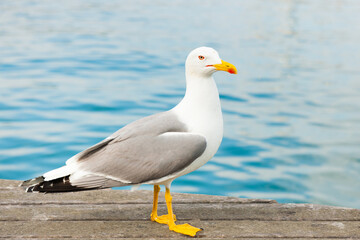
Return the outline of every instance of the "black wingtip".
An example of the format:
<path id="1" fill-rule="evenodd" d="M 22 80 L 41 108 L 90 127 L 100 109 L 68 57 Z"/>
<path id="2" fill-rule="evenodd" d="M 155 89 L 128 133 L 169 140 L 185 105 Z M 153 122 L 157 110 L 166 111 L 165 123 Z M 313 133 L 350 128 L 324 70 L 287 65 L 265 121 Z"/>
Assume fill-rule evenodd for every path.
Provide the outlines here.
<path id="1" fill-rule="evenodd" d="M 26 188 L 25 192 L 33 192 L 34 186 L 29 186 L 31 187 Z"/>
<path id="2" fill-rule="evenodd" d="M 70 175 L 49 181 L 45 181 L 43 176 L 37 178 L 25 181 L 20 186 L 27 187 L 25 191 L 28 192 L 33 192 L 50 193 L 67 192 L 80 191 L 97 189 L 99 188 L 88 188 L 73 186 L 70 182 Z"/>

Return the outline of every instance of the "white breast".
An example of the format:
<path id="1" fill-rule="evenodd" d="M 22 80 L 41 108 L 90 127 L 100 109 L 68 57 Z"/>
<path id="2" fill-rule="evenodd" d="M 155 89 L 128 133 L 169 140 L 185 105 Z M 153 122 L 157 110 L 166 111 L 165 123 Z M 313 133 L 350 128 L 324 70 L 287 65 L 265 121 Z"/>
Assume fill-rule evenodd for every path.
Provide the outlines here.
<path id="1" fill-rule="evenodd" d="M 172 110 L 179 118 L 179 120 L 186 124 L 189 132 L 202 135 L 206 138 L 207 144 L 205 152 L 187 168 L 182 171 L 178 176 L 184 175 L 195 170 L 203 165 L 212 158 L 219 148 L 223 135 L 223 121 L 220 101 L 217 87 L 213 78 L 209 76 L 209 78 L 198 79 L 188 82 L 187 90 L 184 99 Z"/>
<path id="2" fill-rule="evenodd" d="M 220 101 L 217 87 L 213 78 L 211 77 L 203 78 L 191 79 L 191 81 L 187 81 L 187 87 L 185 96 L 179 104 L 171 110 L 179 119 L 182 122 L 186 125 L 189 132 L 202 135 L 206 139 L 207 145 L 204 153 L 185 169 L 179 172 L 157 180 L 147 182 L 147 184 L 162 184 L 168 187 L 174 179 L 180 176 L 182 176 L 199 168 L 212 158 L 219 148 L 223 135 L 223 121 Z"/>

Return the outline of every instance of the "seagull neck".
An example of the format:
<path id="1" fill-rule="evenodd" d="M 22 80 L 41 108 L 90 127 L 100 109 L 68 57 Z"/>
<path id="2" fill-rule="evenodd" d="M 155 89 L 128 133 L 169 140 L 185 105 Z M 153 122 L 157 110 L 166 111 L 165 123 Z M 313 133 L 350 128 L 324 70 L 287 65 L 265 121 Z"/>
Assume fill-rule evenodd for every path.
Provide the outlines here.
<path id="1" fill-rule="evenodd" d="M 218 90 L 216 84 L 214 80 L 211 76 L 207 77 L 195 77 L 191 78 L 187 77 L 186 88 L 186 92 L 183 100 L 188 99 L 195 100 L 196 98 L 196 102 L 201 103 L 203 104 L 212 100 L 218 100 Z"/>
<path id="2" fill-rule="evenodd" d="M 187 79 L 186 86 L 186 92 L 184 97 L 180 103 L 173 109 L 185 117 L 182 119 L 188 123 L 193 122 L 197 127 L 195 128 L 203 128 L 205 123 L 204 121 L 208 122 L 208 121 L 220 124 L 222 129 L 222 116 L 221 107 L 218 90 L 215 82 L 212 76 L 204 77 L 195 76 L 187 75 L 186 78 Z"/>

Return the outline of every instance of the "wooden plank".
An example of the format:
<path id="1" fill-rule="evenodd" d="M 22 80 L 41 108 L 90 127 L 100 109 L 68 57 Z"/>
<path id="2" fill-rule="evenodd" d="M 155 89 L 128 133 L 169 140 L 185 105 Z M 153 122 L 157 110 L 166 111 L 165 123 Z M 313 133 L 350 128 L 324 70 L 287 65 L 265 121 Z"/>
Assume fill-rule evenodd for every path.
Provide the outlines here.
<path id="1" fill-rule="evenodd" d="M 218 203 L 194 203 L 190 204 L 173 204 L 175 214 L 177 214 L 179 219 L 187 220 L 194 218 L 205 220 L 247 220 L 288 221 L 360 221 L 360 210 L 344 208 L 337 208 L 325 206 L 315 205 L 272 204 L 270 208 L 268 204 L 246 204 Z M 76 204 L 66 205 L 62 204 L 26 205 L 0 205 L 0 221 L 9 221 L 34 220 L 38 219 L 55 221 L 64 220 L 78 221 L 79 220 L 116 220 L 120 221 L 129 220 L 148 220 L 153 205 L 149 203 L 147 204 Z M 159 214 L 163 214 L 167 213 L 165 204 L 159 204 Z"/>
<path id="2" fill-rule="evenodd" d="M 141 190 L 137 191 L 119 190 L 114 191 L 110 189 L 78 192 L 72 192 L 57 194 L 25 193 L 22 188 L 17 186 L 22 182 L 20 181 L 0 180 L 0 194 L 1 192 L 0 204 L 13 204 L 17 205 L 26 204 L 76 204 L 80 203 L 99 204 L 123 204 L 152 203 L 153 195 L 153 191 Z M 248 199 L 232 197 L 214 196 L 195 194 L 172 193 L 174 203 L 188 203 L 201 202 L 205 203 L 220 202 L 245 203 L 243 204 L 254 203 L 277 203 L 273 200 L 259 199 Z M 160 203 L 165 203 L 164 198 L 164 193 L 160 191 L 159 200 Z"/>
<path id="3" fill-rule="evenodd" d="M 7 238 L 21 237 L 24 238 L 43 238 L 47 237 L 54 238 L 86 238 L 88 239 L 102 237 L 103 239 L 112 238 L 136 238 L 151 237 L 157 239 L 162 239 L 179 238 L 179 234 L 167 230 L 167 226 L 151 222 L 137 221 L 49 221 L 45 222 L 41 221 L 8 221 L 0 224 L 0 230 L 2 237 Z M 225 239 L 238 238 L 264 238 L 268 237 L 281 238 L 360 238 L 359 223 L 350 221 L 333 223 L 334 222 L 320 221 L 315 223 L 310 221 L 277 221 L 273 222 L 263 221 L 257 221 L 255 225 L 253 221 L 246 220 L 242 221 L 206 221 L 192 220 L 191 224 L 206 229 L 202 232 L 201 236 L 209 238 L 221 238 Z"/>
<path id="4" fill-rule="evenodd" d="M 0 238 L 9 239 L 140 239 L 184 239 L 184 236 L 167 230 L 167 226 L 151 222 L 149 216 L 152 206 L 152 191 L 144 191 L 104 190 L 72 193 L 50 194 L 40 194 L 26 193 L 18 187 L 19 181 L 6 181 L 0 180 Z M 180 223 L 187 222 L 205 229 L 200 236 L 204 239 L 331 239 L 337 238 L 344 239 L 355 239 L 360 238 L 360 209 L 355 209 L 307 204 L 279 204 L 271 200 L 249 199 L 189 194 L 174 194 L 174 210 Z M 159 212 L 167 213 L 163 198 L 159 205 Z"/>
<path id="5" fill-rule="evenodd" d="M 325 240 L 344 239 L 355 240 L 355 238 L 318 238 L 314 237 L 310 238 L 309 237 L 301 238 L 283 237 L 279 238 L 275 237 L 260 237 L 262 238 L 254 237 L 233 237 L 235 238 L 230 238 L 228 239 L 247 240 L 280 240 L 278 239 L 285 240 L 307 240 L 311 239 L 312 240 Z M 35 239 L 42 240 L 68 240 L 70 239 L 74 240 L 78 240 L 99 239 L 96 235 L 92 238 L 79 236 L 79 237 L 72 236 L 71 238 L 67 237 L 68 238 L 56 237 L 36 237 L 32 236 L 31 238 L 27 237 L 17 237 L 19 236 L 12 237 L 8 236 L 4 237 L 0 236 L 0 239 L 13 240 L 25 239 L 30 240 L 37 240 Z M 192 239 L 189 237 L 175 237 L 163 238 L 143 237 L 139 238 L 117 237 L 108 237 L 104 238 L 99 238 L 101 239 L 112 240 L 117 240 L 121 239 L 126 240 L 145 240 L 166 239 Z M 223 240 L 226 238 L 216 237 L 212 237 L 210 238 L 203 236 L 198 237 L 202 240 Z"/>
<path id="6" fill-rule="evenodd" d="M 355 240 L 355 238 L 302 238 L 290 238 L 284 237 L 280 238 L 272 237 L 260 238 L 254 237 L 256 238 L 250 237 L 235 237 L 237 238 L 232 238 L 230 239 L 245 240 L 280 240 L 278 239 L 285 240 L 309 240 L 307 239 L 316 240 L 325 240 L 344 239 Z M 7 236 L 3 238 L 0 235 L 0 239 L 13 240 L 25 239 L 30 240 L 55 240 L 53 239 L 60 240 L 70 240 L 68 239 L 70 238 L 61 238 L 57 237 L 53 238 L 47 237 L 33 237 L 29 238 L 27 237 L 22 238 L 16 237 L 11 237 Z M 161 238 L 144 237 L 138 238 L 133 238 L 111 237 L 106 237 L 106 240 L 117 240 L 121 239 L 126 240 L 148 240 L 163 239 Z M 202 237 L 196 237 L 201 239 L 202 240 L 224 240 L 224 238 L 217 237 L 215 238 L 209 238 L 201 236 Z M 78 237 L 71 237 L 70 239 L 74 240 L 86 240 L 90 239 L 90 238 Z M 192 239 L 189 237 L 183 237 L 181 238 L 175 237 L 173 238 L 164 238 L 167 239 Z M 95 237 L 96 238 L 92 238 L 93 239 L 99 239 Z"/>
<path id="7" fill-rule="evenodd" d="M 1 195 L 4 195 L 1 198 L 0 204 L 13 204 L 17 205 L 36 204 L 76 204 L 80 203 L 97 204 L 115 204 L 148 203 L 152 203 L 153 195 L 153 191 L 141 190 L 133 191 L 133 192 L 126 190 L 100 190 L 77 192 L 44 194 L 42 193 L 25 193 L 22 189 L 18 189 L 15 191 L 0 191 Z M 185 203 L 191 203 L 195 202 L 200 203 L 210 203 L 223 202 L 243 204 L 258 203 L 277 203 L 273 200 L 261 199 L 249 199 L 230 197 L 216 196 L 212 196 L 196 194 L 172 193 L 174 202 Z M 159 203 L 165 203 L 164 197 L 164 193 L 160 191 L 159 198 Z"/>

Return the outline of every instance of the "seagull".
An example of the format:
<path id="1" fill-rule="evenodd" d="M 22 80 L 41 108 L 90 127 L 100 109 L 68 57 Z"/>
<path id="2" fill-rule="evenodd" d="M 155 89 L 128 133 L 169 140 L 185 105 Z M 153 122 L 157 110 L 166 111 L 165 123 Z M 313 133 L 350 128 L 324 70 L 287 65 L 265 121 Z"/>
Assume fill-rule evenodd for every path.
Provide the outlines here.
<path id="1" fill-rule="evenodd" d="M 50 193 L 89 190 L 134 185 L 149 184 L 154 186 L 153 208 L 150 217 L 152 221 L 168 225 L 170 230 L 186 235 L 195 236 L 202 229 L 186 224 L 177 225 L 175 216 L 172 209 L 172 197 L 170 193 L 170 186 L 174 179 L 189 173 L 199 168 L 212 158 L 219 148 L 223 135 L 223 121 L 218 89 L 212 76 L 215 71 L 226 71 L 232 74 L 238 73 L 235 66 L 222 60 L 216 50 L 208 47 L 199 47 L 190 52 L 185 62 L 186 88 L 185 95 L 178 105 L 167 111 L 148 116 L 133 122 L 120 129 L 102 141 L 79 153 L 67 160 L 65 166 L 49 171 L 39 177 L 25 181 L 20 185 L 26 188 L 26 192 L 39 192 Z M 168 214 L 161 216 L 157 215 L 159 185 L 165 185 L 165 197 Z"/>

